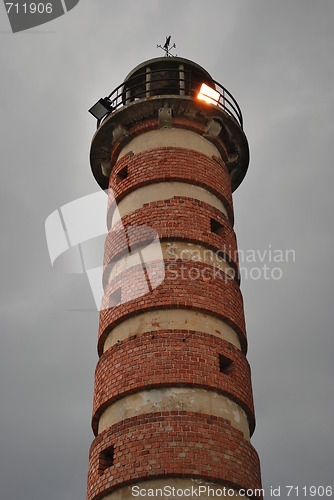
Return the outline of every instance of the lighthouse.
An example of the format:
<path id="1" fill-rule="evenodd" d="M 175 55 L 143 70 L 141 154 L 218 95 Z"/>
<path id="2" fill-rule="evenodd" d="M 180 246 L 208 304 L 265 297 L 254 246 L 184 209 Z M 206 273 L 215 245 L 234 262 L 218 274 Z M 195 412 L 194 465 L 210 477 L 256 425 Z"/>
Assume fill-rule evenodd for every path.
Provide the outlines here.
<path id="1" fill-rule="evenodd" d="M 180 57 L 159 57 L 141 63 L 106 97 L 99 100 L 90 110 L 97 119 L 97 130 L 92 141 L 90 157 L 92 172 L 100 187 L 109 193 L 103 275 L 104 295 L 101 306 L 98 339 L 99 360 L 96 366 L 92 424 L 95 437 L 90 448 L 88 477 L 87 500 L 125 500 L 137 496 L 172 497 L 213 496 L 241 498 L 262 497 L 259 457 L 250 441 L 255 425 L 250 369 L 247 359 L 247 342 L 234 222 L 232 194 L 244 179 L 249 163 L 249 150 L 240 107 L 230 92 L 197 63 Z"/>

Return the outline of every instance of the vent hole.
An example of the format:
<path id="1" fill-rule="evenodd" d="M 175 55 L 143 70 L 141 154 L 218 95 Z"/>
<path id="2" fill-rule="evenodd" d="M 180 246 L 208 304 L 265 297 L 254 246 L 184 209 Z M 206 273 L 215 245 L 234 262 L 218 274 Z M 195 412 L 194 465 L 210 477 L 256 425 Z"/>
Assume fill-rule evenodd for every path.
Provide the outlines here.
<path id="1" fill-rule="evenodd" d="M 217 221 L 214 219 L 210 219 L 211 228 L 211 232 L 218 235 L 219 236 L 223 236 L 223 228 L 222 224 Z"/>
<path id="2" fill-rule="evenodd" d="M 229 358 L 223 355 L 224 354 L 219 354 L 219 364 L 220 372 L 226 374 L 230 374 L 230 370 L 233 364 L 233 361 Z"/>
<path id="3" fill-rule="evenodd" d="M 109 307 L 114 307 L 120 304 L 121 302 L 121 288 L 120 288 L 116 290 L 109 296 Z"/>
<path id="4" fill-rule="evenodd" d="M 98 471 L 99 475 L 100 475 L 104 474 L 105 470 L 113 465 L 114 461 L 114 446 L 110 446 L 110 447 L 101 452 L 100 451 L 98 462 Z"/>
<path id="5" fill-rule="evenodd" d="M 127 166 L 123 167 L 118 173 L 117 176 L 120 181 L 121 181 L 127 178 L 128 176 L 128 167 Z"/>

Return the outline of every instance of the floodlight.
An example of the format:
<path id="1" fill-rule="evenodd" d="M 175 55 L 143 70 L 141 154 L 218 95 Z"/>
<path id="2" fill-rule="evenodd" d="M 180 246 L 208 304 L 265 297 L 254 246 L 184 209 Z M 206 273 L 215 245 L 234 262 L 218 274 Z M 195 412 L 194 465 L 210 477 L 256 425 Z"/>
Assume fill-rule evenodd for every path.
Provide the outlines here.
<path id="1" fill-rule="evenodd" d="M 199 92 L 197 96 L 198 99 L 217 106 L 219 101 L 220 95 L 220 93 L 210 87 L 204 83 L 203 83 Z"/>
<path id="2" fill-rule="evenodd" d="M 102 118 L 113 110 L 113 107 L 111 102 L 109 98 L 105 97 L 107 98 L 102 98 L 95 104 L 89 109 L 89 111 L 97 120 L 101 120 Z"/>

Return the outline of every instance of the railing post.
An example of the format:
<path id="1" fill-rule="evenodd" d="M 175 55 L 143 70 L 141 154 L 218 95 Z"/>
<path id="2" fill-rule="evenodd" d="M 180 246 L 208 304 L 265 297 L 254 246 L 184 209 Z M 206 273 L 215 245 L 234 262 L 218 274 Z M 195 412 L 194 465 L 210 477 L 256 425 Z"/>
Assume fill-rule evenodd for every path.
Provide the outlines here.
<path id="1" fill-rule="evenodd" d="M 184 96 L 185 94 L 185 81 L 184 66 L 185 65 L 181 64 L 179 66 L 179 79 L 180 95 Z"/>
<path id="2" fill-rule="evenodd" d="M 126 91 L 126 95 L 125 104 L 127 104 L 131 97 L 131 89 L 129 89 Z"/>
<path id="3" fill-rule="evenodd" d="M 151 71 L 150 67 L 147 67 L 146 70 L 146 98 L 150 97 L 151 89 Z"/>

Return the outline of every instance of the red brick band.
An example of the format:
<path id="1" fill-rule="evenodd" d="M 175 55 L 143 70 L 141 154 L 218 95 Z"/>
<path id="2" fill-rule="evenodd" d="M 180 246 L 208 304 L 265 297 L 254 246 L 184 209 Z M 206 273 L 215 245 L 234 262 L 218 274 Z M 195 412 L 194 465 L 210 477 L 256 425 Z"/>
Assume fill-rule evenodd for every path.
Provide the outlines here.
<path id="1" fill-rule="evenodd" d="M 109 232 L 106 238 L 105 246 L 104 265 L 117 259 L 128 250 L 128 246 L 135 248 L 146 243 L 147 238 L 151 238 L 152 234 L 148 228 L 154 229 L 161 240 L 179 240 L 201 244 L 216 252 L 225 255 L 227 259 L 237 270 L 238 264 L 238 258 L 236 238 L 234 231 L 230 223 L 219 210 L 202 201 L 181 197 L 176 197 L 169 200 L 163 200 L 150 203 L 123 217 Z M 125 237 L 124 229 L 128 227 L 135 228 L 144 226 L 143 230 L 132 231 Z"/>
<path id="2" fill-rule="evenodd" d="M 134 154 L 129 153 L 118 161 L 110 176 L 109 186 L 117 202 L 131 192 L 141 187 L 159 182 L 170 181 L 182 182 L 203 187 L 218 197 L 225 206 L 231 222 L 233 223 L 233 209 L 230 179 L 229 174 L 224 162 L 220 159 L 213 159 L 202 153 L 184 148 L 164 147 Z M 116 206 L 110 197 L 111 208 L 108 212 L 108 223 L 110 228 L 111 215 Z M 118 174 L 127 167 L 127 178 L 122 178 Z"/>
<path id="3" fill-rule="evenodd" d="M 106 407 L 116 400 L 129 394 L 149 389 L 170 386 L 187 386 L 214 390 L 228 397 L 242 407 L 246 413 L 250 424 L 250 433 L 254 431 L 255 423 L 249 364 L 240 350 L 226 341 L 214 336 L 195 331 L 169 330 L 138 334 L 114 345 L 103 354 L 96 367 L 92 427 L 96 436 L 100 416 Z M 220 356 L 229 361 L 223 373 L 220 369 Z"/>
<path id="4" fill-rule="evenodd" d="M 92 443 L 90 451 L 87 500 L 98 500 L 119 487 L 142 480 L 165 478 L 168 485 L 168 477 L 178 477 L 201 478 L 228 485 L 237 489 L 241 488 L 254 490 L 261 488 L 259 461 L 256 451 L 249 442 L 245 440 L 241 432 L 232 427 L 227 421 L 222 418 L 198 413 L 171 411 L 167 412 L 146 414 L 124 420 L 103 431 Z M 113 446 L 113 458 L 106 468 L 103 451 L 109 449 L 108 454 Z"/>
<path id="5" fill-rule="evenodd" d="M 143 279 L 143 268 L 139 266 L 134 266 L 122 273 L 106 287 L 101 309 L 100 316 L 98 351 L 101 356 L 103 349 L 103 345 L 108 334 L 116 325 L 134 315 L 143 312 L 161 309 L 179 308 L 197 310 L 210 314 L 222 319 L 234 329 L 240 340 L 242 351 L 246 353 L 247 345 L 242 296 L 238 284 L 219 269 L 217 270 L 209 265 L 197 262 L 195 267 L 193 262 L 176 260 L 178 261 L 168 261 L 168 266 L 165 267 L 165 276 L 161 284 L 145 295 L 145 288 L 141 289 L 146 283 Z M 159 276 L 163 271 L 159 262 L 152 262 L 146 265 L 146 271 L 154 282 L 154 275 Z M 111 307 L 110 300 L 117 292 L 119 304 Z"/>

